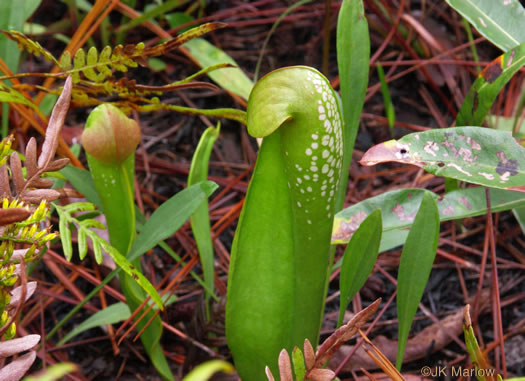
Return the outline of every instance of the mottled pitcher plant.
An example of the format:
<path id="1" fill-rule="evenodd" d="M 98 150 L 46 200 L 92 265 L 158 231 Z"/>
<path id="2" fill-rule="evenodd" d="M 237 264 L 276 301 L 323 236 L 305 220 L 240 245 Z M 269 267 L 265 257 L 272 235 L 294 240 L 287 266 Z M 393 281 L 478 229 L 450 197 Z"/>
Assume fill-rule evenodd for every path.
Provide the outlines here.
<path id="1" fill-rule="evenodd" d="M 322 319 L 330 262 L 330 238 L 335 205 L 335 196 L 339 185 L 343 153 L 342 116 L 337 96 L 326 78 L 312 67 L 296 66 L 277 70 L 263 77 L 255 86 L 250 96 L 247 111 L 248 131 L 252 136 L 263 139 L 233 243 L 227 296 L 226 329 L 227 340 L 233 354 L 236 367 L 243 381 L 266 380 L 264 371 L 266 364 L 276 374 L 278 353 L 284 348 L 291 351 L 294 346 L 302 346 L 306 338 L 317 344 Z"/>

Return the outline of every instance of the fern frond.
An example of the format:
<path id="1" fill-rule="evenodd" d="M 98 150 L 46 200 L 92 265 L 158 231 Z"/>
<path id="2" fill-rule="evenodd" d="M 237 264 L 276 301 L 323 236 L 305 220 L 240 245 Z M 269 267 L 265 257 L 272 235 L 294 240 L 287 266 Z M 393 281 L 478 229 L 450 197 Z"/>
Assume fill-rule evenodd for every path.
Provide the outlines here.
<path id="1" fill-rule="evenodd" d="M 6 37 L 16 42 L 20 50 L 25 50 L 29 53 L 37 57 L 41 56 L 48 61 L 58 65 L 58 63 L 54 56 L 47 50 L 41 46 L 38 42 L 34 41 L 22 33 L 14 30 L 4 31 L 6 30 L 0 30 Z"/>
<path id="2" fill-rule="evenodd" d="M 156 290 L 146 278 L 115 248 L 109 243 L 97 234 L 93 229 L 105 229 L 105 226 L 100 222 L 91 218 L 81 219 L 73 215 L 79 212 L 92 211 L 96 209 L 95 205 L 88 202 L 82 202 L 80 203 L 73 203 L 66 206 L 54 205 L 59 215 L 60 221 L 59 226 L 64 252 L 68 261 L 72 258 L 72 246 L 71 231 L 70 227 L 73 226 L 78 230 L 78 243 L 79 257 L 82 259 L 87 251 L 87 238 L 91 239 L 95 259 L 98 264 L 103 262 L 102 250 L 110 256 L 120 268 L 136 281 L 151 297 L 162 310 L 163 307 L 161 299 Z"/>

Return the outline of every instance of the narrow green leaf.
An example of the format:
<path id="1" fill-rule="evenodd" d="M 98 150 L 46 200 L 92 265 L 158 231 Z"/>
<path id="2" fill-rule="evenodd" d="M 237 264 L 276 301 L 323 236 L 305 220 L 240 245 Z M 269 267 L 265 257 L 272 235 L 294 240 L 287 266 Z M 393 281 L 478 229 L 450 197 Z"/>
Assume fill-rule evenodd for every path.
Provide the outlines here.
<path id="1" fill-rule="evenodd" d="M 523 233 L 525 234 L 525 208 L 523 205 L 522 207 L 516 208 L 512 210 L 513 214 L 518 222 Z"/>
<path id="2" fill-rule="evenodd" d="M 402 252 L 398 275 L 398 282 L 397 307 L 399 324 L 398 333 L 398 350 L 396 366 L 400 371 L 411 325 L 430 275 L 436 252 L 439 235 L 439 215 L 435 200 L 428 194 L 424 194 L 420 207 Z"/>
<path id="3" fill-rule="evenodd" d="M 82 261 L 83 260 L 87 254 L 88 249 L 87 244 L 86 235 L 84 231 L 79 229 L 78 234 L 78 243 L 79 257 Z"/>
<path id="4" fill-rule="evenodd" d="M 157 245 L 157 243 L 172 236 L 190 217 L 202 202 L 204 200 L 216 190 L 218 186 L 213 182 L 208 181 L 195 184 L 171 197 L 168 201 L 164 202 L 151 216 L 142 229 L 140 234 L 134 243 L 128 255 L 129 260 L 132 261 L 150 249 Z"/>
<path id="5" fill-rule="evenodd" d="M 434 129 L 406 135 L 402 139 L 388 141 L 377 145 L 368 150 L 360 161 L 361 164 L 369 166 L 391 161 L 415 165 L 434 175 L 453 178 L 471 183 L 504 189 L 523 190 L 525 185 L 525 148 L 518 144 L 511 133 L 479 127 L 458 127 L 446 129 Z"/>
<path id="6" fill-rule="evenodd" d="M 368 84 L 370 53 L 370 43 L 368 27 L 362 0 L 343 0 L 338 16 L 337 31 L 337 58 L 340 83 L 343 120 L 343 139 L 344 153 L 341 171 L 341 179 L 336 198 L 336 210 L 340 210 L 343 206 L 344 198 L 347 190 L 348 178 L 348 173 L 365 97 Z"/>
<path id="7" fill-rule="evenodd" d="M 68 225 L 69 225 L 67 220 L 61 218 L 59 221 L 59 230 L 62 246 L 64 253 L 65 258 L 70 262 L 72 258 L 73 250 L 71 236 L 71 232 Z"/>
<path id="8" fill-rule="evenodd" d="M 247 100 L 253 86 L 252 82 L 240 68 L 239 70 L 237 63 L 227 54 L 204 39 L 196 38 L 183 45 L 189 50 L 191 55 L 198 61 L 199 65 L 203 68 L 221 63 L 230 63 L 237 67 L 219 69 L 209 73 L 209 77 L 221 87 Z"/>
<path id="9" fill-rule="evenodd" d="M 25 20 L 25 9 L 15 0 L 4 0 L 0 2 L 0 28 L 5 30 L 10 29 L 21 31 Z M 14 41 L 9 40 L 3 33 L 0 37 L 0 57 L 14 74 L 18 71 L 18 67 L 20 52 Z M 8 122 L 9 106 L 7 103 L 2 105 L 2 120 L 1 137 L 6 137 L 8 134 Z"/>
<path id="10" fill-rule="evenodd" d="M 378 62 L 377 67 L 378 76 L 381 86 L 381 93 L 382 93 L 385 111 L 390 131 L 392 136 L 392 131 L 394 127 L 395 121 L 395 110 L 391 98 L 387 83 L 385 79 L 385 75 L 382 67 Z"/>
<path id="11" fill-rule="evenodd" d="M 23 381 L 50 381 L 61 380 L 65 376 L 70 373 L 78 371 L 77 365 L 67 362 L 62 362 L 48 367 L 43 371 L 35 375 L 31 375 L 24 378 Z"/>
<path id="12" fill-rule="evenodd" d="M 214 256 L 207 199 L 205 199 L 197 209 L 190 219 L 192 229 L 198 249 L 203 270 L 204 280 L 210 290 L 214 290 Z M 188 177 L 188 186 L 207 180 L 208 176 L 208 166 L 212 148 L 220 133 L 220 122 L 216 128 L 210 127 L 206 129 L 201 138 L 193 156 Z M 210 293 L 206 291 L 206 313 L 208 318 L 210 317 L 209 304 Z"/>
<path id="13" fill-rule="evenodd" d="M 23 104 L 36 110 L 37 106 L 32 102 L 21 94 L 21 93 L 16 90 L 6 86 L 0 82 L 0 103 L 6 102 L 18 103 Z"/>
<path id="14" fill-rule="evenodd" d="M 494 44 L 504 51 L 506 51 L 525 41 L 525 35 L 523 32 L 523 25 L 525 25 L 525 10 L 518 0 L 446 0 L 448 4 L 452 7 L 470 22 L 478 31 L 482 35 Z"/>
<path id="15" fill-rule="evenodd" d="M 232 365 L 222 360 L 211 360 L 199 365 L 183 378 L 183 381 L 206 381 L 210 379 L 215 373 L 220 372 L 231 373 L 235 370 Z"/>
<path id="16" fill-rule="evenodd" d="M 108 253 L 118 266 L 140 286 L 152 299 L 159 307 L 162 311 L 164 308 L 162 300 L 160 296 L 156 290 L 146 277 L 145 278 L 140 269 L 138 269 L 134 266 L 121 253 L 113 247 L 109 245 L 104 246 L 104 250 Z"/>
<path id="17" fill-rule="evenodd" d="M 300 381 L 304 380 L 306 374 L 305 361 L 304 356 L 300 348 L 296 347 L 293 348 L 291 359 L 292 357 L 292 362 L 296 379 L 296 380 Z"/>
<path id="18" fill-rule="evenodd" d="M 340 327 L 343 322 L 345 310 L 352 299 L 365 283 L 372 271 L 377 258 L 382 232 L 381 210 L 375 210 L 362 222 L 357 230 L 353 235 L 346 249 L 343 257 L 340 278 L 340 302 L 339 317 L 337 327 Z"/>
<path id="19" fill-rule="evenodd" d="M 383 232 L 399 231 L 412 225 L 424 194 L 430 194 L 437 202 L 441 222 L 487 214 L 487 210 L 484 187 L 471 187 L 450 192 L 442 196 L 423 189 L 404 189 L 387 192 L 378 196 L 372 197 L 351 206 L 336 214 L 332 232 L 332 244 L 347 243 L 360 225 L 362 221 L 376 209 L 380 209 L 382 214 Z M 525 205 L 525 195 L 521 192 L 509 191 L 490 188 L 491 211 L 496 212 L 505 211 Z M 383 234 L 383 241 L 387 237 Z M 405 242 L 401 239 L 400 243 Z"/>
<path id="20" fill-rule="evenodd" d="M 95 313 L 78 325 L 64 336 L 57 344 L 57 346 L 63 345 L 74 337 L 87 330 L 97 327 L 110 324 L 114 324 L 128 319 L 131 315 L 129 308 L 125 303 L 118 302 L 103 309 Z"/>
<path id="21" fill-rule="evenodd" d="M 456 126 L 465 126 L 469 125 L 478 126 L 482 124 L 497 96 L 503 88 L 510 80 L 525 64 L 525 42 L 492 61 L 482 72 L 481 72 L 469 91 L 457 115 Z"/>
<path id="22" fill-rule="evenodd" d="M 292 4 L 286 9 L 281 13 L 268 32 L 266 36 L 260 51 L 256 66 L 253 77 L 256 82 L 259 78 L 260 70 L 260 66 L 262 62 L 266 48 L 268 44 L 271 37 L 284 18 L 291 13 L 296 9 L 312 1 L 313 0 L 299 0 Z"/>
<path id="23" fill-rule="evenodd" d="M 96 191 L 95 186 L 93 180 L 89 171 L 78 168 L 71 165 L 68 165 L 59 172 L 66 177 L 68 181 L 72 184 L 75 189 L 84 194 L 87 200 L 88 200 L 99 207 L 99 209 L 103 210 L 99 195 Z"/>
<path id="24" fill-rule="evenodd" d="M 126 24 L 118 28 L 118 32 L 125 32 L 145 22 L 153 19 L 158 16 L 162 15 L 183 4 L 188 1 L 178 0 L 168 0 L 159 5 L 154 7 L 150 10 L 144 13 L 139 17 L 135 18 L 131 20 Z"/>

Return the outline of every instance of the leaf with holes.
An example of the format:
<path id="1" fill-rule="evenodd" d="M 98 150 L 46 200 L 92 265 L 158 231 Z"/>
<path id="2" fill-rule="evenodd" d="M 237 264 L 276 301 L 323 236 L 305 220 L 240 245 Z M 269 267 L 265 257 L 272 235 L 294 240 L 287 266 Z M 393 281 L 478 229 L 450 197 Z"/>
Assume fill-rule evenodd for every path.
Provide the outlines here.
<path id="1" fill-rule="evenodd" d="M 360 161 L 362 165 L 370 166 L 391 161 L 415 165 L 434 175 L 448 177 L 472 183 L 496 188 L 525 191 L 525 148 L 518 144 L 510 133 L 479 127 L 457 127 L 445 129 L 435 129 L 407 135 L 398 140 L 391 140 L 377 145 L 369 149 Z"/>

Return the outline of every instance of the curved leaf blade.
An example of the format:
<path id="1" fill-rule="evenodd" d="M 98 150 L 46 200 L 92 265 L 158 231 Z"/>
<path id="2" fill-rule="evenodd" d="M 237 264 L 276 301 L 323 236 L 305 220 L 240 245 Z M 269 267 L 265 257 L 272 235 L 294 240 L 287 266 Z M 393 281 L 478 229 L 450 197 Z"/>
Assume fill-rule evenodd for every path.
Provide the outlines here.
<path id="1" fill-rule="evenodd" d="M 421 299 L 430 274 L 436 253 L 440 228 L 438 209 L 435 201 L 430 194 L 424 194 L 421 204 L 401 255 L 398 277 L 398 293 L 396 298 L 399 323 L 398 332 L 398 351 L 396 363 L 396 368 L 400 370 L 411 325 Z"/>
<path id="2" fill-rule="evenodd" d="M 525 148 L 518 144 L 511 133 L 479 127 L 458 127 L 445 129 L 435 129 L 406 135 L 402 139 L 388 141 L 377 145 L 369 149 L 362 158 L 361 164 L 369 166 L 392 161 L 415 165 L 434 175 L 453 178 L 471 183 L 497 188 L 518 190 L 525 185 Z"/>
<path id="3" fill-rule="evenodd" d="M 525 43 L 522 44 L 502 55 L 493 61 L 481 72 L 469 91 L 457 115 L 456 126 L 478 126 L 482 124 L 491 108 L 497 96 L 503 88 L 510 80 L 525 64 Z"/>
<path id="4" fill-rule="evenodd" d="M 425 189 L 411 188 L 391 191 L 365 200 L 351 206 L 336 214 L 332 232 L 332 244 L 343 244 L 349 242 L 353 234 L 358 228 L 364 219 L 377 209 L 381 209 L 383 225 L 383 232 L 386 233 L 394 231 L 398 232 L 403 229 L 411 226 L 421 203 L 424 194 L 430 194 L 437 202 L 441 222 L 486 214 L 487 210 L 484 187 L 473 187 L 453 191 L 441 196 Z M 525 205 L 525 193 L 513 191 L 490 188 L 491 212 L 501 212 Z M 382 244 L 386 238 L 384 234 Z"/>
<path id="5" fill-rule="evenodd" d="M 127 257 L 131 262 L 150 249 L 157 245 L 157 243 L 173 235 L 190 217 L 202 202 L 217 189 L 218 185 L 211 181 L 206 181 L 191 186 L 178 193 L 162 204 L 151 216 L 141 229 L 141 233 L 135 241 Z"/>
<path id="6" fill-rule="evenodd" d="M 370 56 L 370 43 L 368 25 L 364 12 L 363 0 L 344 0 L 339 11 L 337 26 L 337 54 L 338 70 L 340 78 L 341 97 L 343 117 L 343 139 L 344 153 L 341 171 L 342 175 L 336 198 L 336 211 L 342 208 L 347 188 L 348 178 L 347 174 L 350 164 L 364 101 L 368 84 L 368 80 Z"/>
<path id="7" fill-rule="evenodd" d="M 470 22 L 478 31 L 482 35 L 494 44 L 504 51 L 506 51 L 521 43 L 525 42 L 525 35 L 523 32 L 523 25 L 525 25 L 525 10 L 518 0 L 446 0 L 448 4 L 452 7 Z"/>
<path id="8" fill-rule="evenodd" d="M 340 277 L 340 307 L 339 312 L 338 327 L 342 324 L 345 311 L 349 303 L 355 295 L 365 283 L 373 268 L 377 258 L 382 232 L 381 210 L 375 210 L 364 220 L 355 233 L 345 251 L 343 258 Z"/>
<path id="9" fill-rule="evenodd" d="M 192 229 L 197 245 L 203 270 L 204 279 L 209 290 L 213 291 L 214 285 L 214 265 L 213 260 L 214 256 L 208 207 L 208 202 L 206 198 L 197 209 L 190 219 Z M 206 181 L 208 177 L 208 166 L 212 149 L 214 144 L 218 137 L 220 132 L 220 122 L 217 127 L 210 127 L 205 130 L 199 142 L 192 159 L 188 180 L 189 186 L 202 181 Z M 210 293 L 206 290 L 206 313 L 208 318 L 210 317 L 209 304 Z"/>
<path id="10" fill-rule="evenodd" d="M 78 325 L 62 338 L 57 344 L 57 346 L 63 345 L 74 337 L 87 330 L 104 325 L 113 324 L 123 321 L 129 318 L 131 315 L 129 308 L 126 304 L 119 302 L 100 310 Z"/>
<path id="11" fill-rule="evenodd" d="M 230 63 L 236 67 L 225 68 L 212 71 L 208 75 L 211 79 L 224 89 L 233 93 L 247 100 L 253 86 L 252 82 L 240 68 L 239 70 L 237 63 L 227 54 L 223 51 L 207 41 L 200 38 L 196 38 L 184 44 L 184 47 L 188 49 L 191 55 L 198 61 L 199 65 L 203 68 L 222 63 Z"/>

